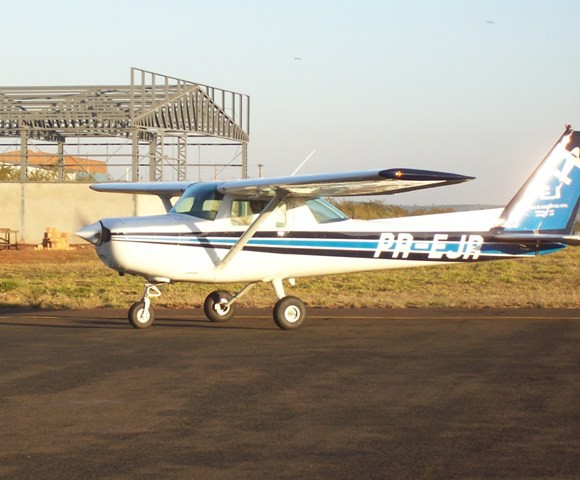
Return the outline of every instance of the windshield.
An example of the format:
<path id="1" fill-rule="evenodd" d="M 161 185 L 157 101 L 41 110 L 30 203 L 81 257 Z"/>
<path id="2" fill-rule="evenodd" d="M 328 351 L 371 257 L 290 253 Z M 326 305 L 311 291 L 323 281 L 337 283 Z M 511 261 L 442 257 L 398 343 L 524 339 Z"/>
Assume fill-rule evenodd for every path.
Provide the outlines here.
<path id="1" fill-rule="evenodd" d="M 317 198 L 306 201 L 308 207 L 318 223 L 328 223 L 347 220 L 349 219 L 349 217 L 329 202 L 321 198 Z"/>
<path id="2" fill-rule="evenodd" d="M 216 191 L 217 183 L 200 183 L 189 186 L 184 193 L 169 212 L 189 215 L 208 220 L 214 220 L 221 205 L 224 195 Z"/>

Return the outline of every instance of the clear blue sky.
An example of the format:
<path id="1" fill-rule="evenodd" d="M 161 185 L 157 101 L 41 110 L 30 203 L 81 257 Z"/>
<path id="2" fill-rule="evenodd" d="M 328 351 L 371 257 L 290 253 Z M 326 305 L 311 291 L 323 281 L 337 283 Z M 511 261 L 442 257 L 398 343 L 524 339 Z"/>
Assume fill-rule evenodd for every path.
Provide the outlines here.
<path id="1" fill-rule="evenodd" d="M 251 95 L 251 140 L 249 146 L 250 175 L 257 176 L 257 164 L 263 163 L 265 176 L 287 175 L 316 147 L 316 153 L 301 173 L 404 167 L 433 169 L 478 176 L 472 183 L 389 198 L 399 203 L 501 203 L 507 201 L 562 132 L 565 122 L 580 126 L 580 0 L 460 0 L 369 1 L 312 0 L 128 1 L 24 1 L 3 3 L 1 85 L 127 84 L 132 66 Z"/>

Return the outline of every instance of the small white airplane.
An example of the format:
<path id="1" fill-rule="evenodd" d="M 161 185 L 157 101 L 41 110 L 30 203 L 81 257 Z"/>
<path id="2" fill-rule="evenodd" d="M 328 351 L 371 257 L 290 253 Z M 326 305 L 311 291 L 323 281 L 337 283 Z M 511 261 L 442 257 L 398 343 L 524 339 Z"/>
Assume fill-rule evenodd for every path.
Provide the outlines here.
<path id="1" fill-rule="evenodd" d="M 159 195 L 168 213 L 154 216 L 103 219 L 80 230 L 77 234 L 94 245 L 101 262 L 120 273 L 142 276 L 146 279 L 143 298 L 132 305 L 127 316 L 135 328 L 149 328 L 155 317 L 150 298 L 161 296 L 158 285 L 174 282 L 224 283 L 243 282 L 247 285 L 236 293 L 218 290 L 208 294 L 204 304 L 204 312 L 211 321 L 228 321 L 234 314 L 237 301 L 259 282 L 271 282 L 278 300 L 273 311 L 274 320 L 281 329 L 297 329 L 306 319 L 305 305 L 298 297 L 286 295 L 283 283 L 300 277 L 504 259 L 552 253 L 570 245 L 580 245 L 580 236 L 572 234 L 580 200 L 580 133 L 567 126 L 559 140 L 505 208 L 376 220 L 352 220 L 322 197 L 368 195 L 384 195 L 469 181 L 472 177 L 447 173 L 401 168 L 356 172 L 217 182 L 137 183 L 96 184 L 89 187 L 96 191 Z M 179 200 L 173 206 L 171 199 L 178 196 Z"/>

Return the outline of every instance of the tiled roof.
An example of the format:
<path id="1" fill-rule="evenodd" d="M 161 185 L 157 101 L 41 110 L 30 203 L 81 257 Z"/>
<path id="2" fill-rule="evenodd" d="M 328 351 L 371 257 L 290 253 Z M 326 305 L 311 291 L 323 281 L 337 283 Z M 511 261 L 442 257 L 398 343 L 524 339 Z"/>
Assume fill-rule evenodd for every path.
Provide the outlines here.
<path id="1" fill-rule="evenodd" d="M 84 172 L 93 174 L 100 173 L 107 173 L 107 166 L 105 162 L 88 158 L 84 158 L 68 155 L 64 155 L 64 170 L 68 172 Z M 33 167 L 48 168 L 58 167 L 58 155 L 45 152 L 38 152 L 28 151 L 28 165 Z M 0 164 L 8 164 L 16 166 L 20 166 L 20 150 L 16 150 L 10 152 L 0 153 Z"/>

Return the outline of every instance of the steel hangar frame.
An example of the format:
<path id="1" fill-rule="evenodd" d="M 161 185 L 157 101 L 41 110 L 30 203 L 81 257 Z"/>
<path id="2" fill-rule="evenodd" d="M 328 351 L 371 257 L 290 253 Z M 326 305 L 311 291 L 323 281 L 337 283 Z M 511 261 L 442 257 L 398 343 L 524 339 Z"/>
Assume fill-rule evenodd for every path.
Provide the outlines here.
<path id="1" fill-rule="evenodd" d="M 247 158 L 250 124 L 250 99 L 248 95 L 188 81 L 132 67 L 130 85 L 0 87 L 0 138 L 20 138 L 20 181 L 25 182 L 27 178 L 30 139 L 57 144 L 57 181 L 64 181 L 66 168 L 64 146 L 74 138 L 76 145 L 96 148 L 121 145 L 110 140 L 114 138 L 124 138 L 131 147 L 130 180 L 140 181 L 140 167 L 148 168 L 148 181 L 164 181 L 164 171 L 169 167 L 174 169 L 177 180 L 186 180 L 188 146 L 238 145 L 241 150 L 234 160 L 241 156 L 239 163 L 203 163 L 189 164 L 198 167 L 241 167 L 241 178 L 248 177 Z M 91 157 L 104 156 L 108 160 L 128 154 L 91 153 Z M 171 144 L 177 153 L 170 157 L 164 150 Z M 146 153 L 139 152 L 144 145 Z"/>

